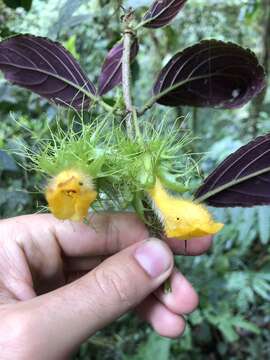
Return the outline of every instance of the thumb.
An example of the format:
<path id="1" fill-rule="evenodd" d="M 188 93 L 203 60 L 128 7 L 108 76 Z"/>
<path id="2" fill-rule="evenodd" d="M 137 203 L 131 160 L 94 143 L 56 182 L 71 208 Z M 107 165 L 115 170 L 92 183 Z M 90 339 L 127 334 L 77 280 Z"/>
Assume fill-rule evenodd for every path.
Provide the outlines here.
<path id="1" fill-rule="evenodd" d="M 91 335 L 129 310 L 133 308 L 158 287 L 169 277 L 173 267 L 173 255 L 165 243 L 156 239 L 151 239 L 135 244 L 107 259 L 92 271 L 78 280 L 57 290 L 29 301 L 26 306 L 30 306 L 31 313 L 38 325 L 35 329 L 35 336 L 40 331 L 39 337 L 45 341 L 47 356 L 49 351 L 54 352 L 47 358 L 62 358 L 72 351 Z M 46 345 L 50 343 L 50 350 Z"/>

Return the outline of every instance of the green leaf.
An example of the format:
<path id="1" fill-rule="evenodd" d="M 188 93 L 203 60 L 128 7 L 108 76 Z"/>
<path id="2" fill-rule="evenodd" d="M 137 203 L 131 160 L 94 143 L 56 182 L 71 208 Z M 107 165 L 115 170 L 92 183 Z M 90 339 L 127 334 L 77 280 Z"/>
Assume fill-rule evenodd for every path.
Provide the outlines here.
<path id="1" fill-rule="evenodd" d="M 76 35 L 71 35 L 68 40 L 64 43 L 64 47 L 73 55 L 76 60 L 79 60 L 80 58 L 80 54 L 77 52 L 76 47 L 76 42 L 77 38 Z"/>
<path id="2" fill-rule="evenodd" d="M 8 217 L 9 216 L 14 216 L 20 213 L 24 207 L 28 205 L 31 200 L 30 196 L 26 193 L 21 190 L 14 190 L 0 189 L 0 204 L 1 208 L 0 211 L 0 215 L 3 211 L 4 216 Z"/>
<path id="3" fill-rule="evenodd" d="M 169 360 L 170 358 L 170 350 L 171 340 L 159 336 L 153 332 L 149 337 L 146 343 L 142 346 L 140 348 L 139 352 L 134 356 L 131 357 L 126 355 L 125 360 Z"/>
<path id="4" fill-rule="evenodd" d="M 180 341 L 181 341 L 181 349 L 185 352 L 192 351 L 193 347 L 192 341 L 193 331 L 192 331 L 190 326 L 187 322 L 186 326 L 185 331 Z M 171 359 L 171 357 L 168 358 Z"/>
<path id="5" fill-rule="evenodd" d="M 262 272 L 259 273 L 259 278 L 262 279 L 269 281 L 270 281 L 270 273 Z"/>
<path id="6" fill-rule="evenodd" d="M 244 246 L 248 247 L 257 236 L 257 231 L 255 231 L 257 221 L 256 210 L 255 208 L 245 208 L 240 210 L 242 210 L 242 212 L 241 221 L 239 225 L 239 218 L 235 217 L 233 222 L 238 229 L 239 233 L 238 238 L 239 242 L 243 244 Z"/>
<path id="7" fill-rule="evenodd" d="M 219 325 L 218 323 L 218 327 L 220 331 L 227 340 L 229 342 L 233 342 L 237 341 L 239 337 L 235 330 L 234 329 L 232 323 L 231 324 L 228 320 L 230 319 L 224 319 Z"/>
<path id="8" fill-rule="evenodd" d="M 200 310 L 198 310 L 194 311 L 194 312 L 190 314 L 189 319 L 192 325 L 198 325 L 202 323 L 203 322 L 203 318 L 201 313 Z"/>
<path id="9" fill-rule="evenodd" d="M 233 291 L 238 291 L 247 286 L 248 286 L 248 275 L 246 272 L 240 271 L 236 271 L 228 274 L 228 278 L 226 287 L 230 290 Z"/>
<path id="10" fill-rule="evenodd" d="M 75 0 L 71 1 L 68 0 L 64 1 L 62 6 L 59 11 L 57 20 L 56 21 L 52 27 L 50 31 L 49 35 L 52 36 L 59 33 L 64 30 L 65 30 L 70 27 L 70 22 L 76 12 L 80 7 L 80 6 L 89 1 L 87 0 Z"/>
<path id="11" fill-rule="evenodd" d="M 0 171 L 7 171 L 14 172 L 18 171 L 18 168 L 13 158 L 4 151 L 2 150 L 0 150 Z"/>
<path id="12" fill-rule="evenodd" d="M 257 210 L 258 216 L 258 227 L 260 238 L 262 244 L 266 244 L 269 242 L 270 236 L 270 207 L 264 206 L 263 207 L 259 207 Z"/>
<path id="13" fill-rule="evenodd" d="M 270 300 L 270 294 L 269 290 L 267 291 L 263 285 L 262 287 L 262 284 L 257 282 L 256 280 L 256 282 L 253 286 L 254 291 L 260 296 L 264 299 L 268 301 Z"/>
<path id="14" fill-rule="evenodd" d="M 259 332 L 261 332 L 259 327 L 253 323 L 246 320 L 239 316 L 233 319 L 233 323 L 235 327 L 236 326 L 248 331 L 249 331 L 258 335 L 261 333 Z"/>
<path id="15" fill-rule="evenodd" d="M 4 205 L 7 199 L 7 194 L 5 190 L 0 189 L 0 206 Z"/>

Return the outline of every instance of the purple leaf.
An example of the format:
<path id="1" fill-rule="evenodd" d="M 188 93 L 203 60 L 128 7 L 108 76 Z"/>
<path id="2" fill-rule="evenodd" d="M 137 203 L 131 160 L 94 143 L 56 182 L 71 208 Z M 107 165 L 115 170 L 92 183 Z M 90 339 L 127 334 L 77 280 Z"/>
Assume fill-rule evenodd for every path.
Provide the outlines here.
<path id="1" fill-rule="evenodd" d="M 219 207 L 231 207 L 236 206 L 247 207 L 257 205 L 266 205 L 270 204 L 270 134 L 259 137 L 239 149 L 227 158 L 209 175 L 200 188 L 196 192 L 195 197 L 198 202 L 204 201 L 212 206 Z"/>
<path id="2" fill-rule="evenodd" d="M 164 26 L 168 24 L 179 12 L 183 7 L 187 1 L 188 0 L 156 0 L 151 6 L 150 8 L 145 15 L 143 19 L 146 23 L 145 22 L 144 27 L 151 28 L 159 28 Z"/>
<path id="3" fill-rule="evenodd" d="M 57 104 L 64 106 L 72 106 L 77 109 L 88 108 L 90 103 L 90 97 L 95 95 L 96 91 L 94 86 L 85 74 L 78 63 L 73 57 L 61 44 L 52 41 L 46 38 L 29 35 L 18 35 L 5 40 L 0 43 L 0 70 L 2 70 L 7 80 L 13 83 L 29 90 Z"/>
<path id="4" fill-rule="evenodd" d="M 98 94 L 101 96 L 108 92 L 116 86 L 122 82 L 122 63 L 123 47 L 123 43 L 119 43 L 114 46 L 108 53 L 104 63 L 102 69 L 99 79 L 99 87 Z M 137 39 L 135 39 L 131 47 L 131 61 L 133 61 L 138 53 L 139 47 Z"/>
<path id="5" fill-rule="evenodd" d="M 245 104 L 259 93 L 265 86 L 265 75 L 263 67 L 259 65 L 258 61 L 254 53 L 235 44 L 214 40 L 205 40 L 176 54 L 161 71 L 159 75 L 153 90 L 158 103 L 168 106 L 180 106 L 215 107 L 228 109 L 240 107 Z"/>

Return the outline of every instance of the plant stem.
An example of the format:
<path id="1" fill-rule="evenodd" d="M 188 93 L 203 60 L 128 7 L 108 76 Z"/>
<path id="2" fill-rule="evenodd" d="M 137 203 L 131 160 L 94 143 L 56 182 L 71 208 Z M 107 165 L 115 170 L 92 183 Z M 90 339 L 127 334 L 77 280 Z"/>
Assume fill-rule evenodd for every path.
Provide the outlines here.
<path id="1" fill-rule="evenodd" d="M 132 138 L 132 125 L 133 109 L 131 91 L 131 74 L 130 61 L 132 41 L 132 37 L 133 35 L 132 30 L 127 27 L 124 32 L 123 41 L 123 46 L 122 69 L 122 77 L 123 93 L 126 110 L 128 113 L 126 119 L 126 127 L 128 136 Z"/>
<path id="2" fill-rule="evenodd" d="M 131 30 L 127 29 L 126 29 L 124 34 L 123 45 L 123 51 L 122 68 L 123 90 L 124 99 L 126 107 L 127 112 L 132 112 L 133 110 L 131 94 L 131 77 L 130 60 L 131 52 L 132 38 L 132 34 Z"/>
<path id="3" fill-rule="evenodd" d="M 140 131 L 139 125 L 138 124 L 138 120 L 137 111 L 135 107 L 133 109 L 133 114 L 132 112 L 133 118 L 133 120 L 135 132 L 136 137 L 142 142 L 142 137 Z"/>
<path id="4" fill-rule="evenodd" d="M 101 106 L 108 112 L 112 113 L 113 109 L 113 107 L 108 104 L 99 98 L 98 97 L 97 101 L 100 105 Z"/>
<path id="5" fill-rule="evenodd" d="M 135 35 L 133 29 L 130 25 L 134 17 L 132 8 L 127 9 L 129 10 L 125 10 L 125 15 L 123 18 L 124 29 L 123 36 L 123 44 L 122 67 L 122 81 L 123 93 L 124 101 L 126 109 L 126 115 L 125 119 L 127 135 L 130 139 L 134 139 L 134 131 L 135 133 L 135 138 L 142 142 L 143 141 L 138 123 L 137 108 L 133 106 L 131 90 L 132 77 L 131 74 L 131 53 Z"/>
<path id="6" fill-rule="evenodd" d="M 139 23 L 135 28 L 135 30 L 138 30 L 139 29 L 145 25 L 149 22 L 150 22 L 150 19 L 146 19 L 148 20 L 145 20 Z"/>
<path id="7" fill-rule="evenodd" d="M 140 116 L 144 115 L 144 113 L 154 105 L 157 99 L 157 97 L 152 97 L 143 107 L 139 112 L 138 110 L 138 116 Z"/>

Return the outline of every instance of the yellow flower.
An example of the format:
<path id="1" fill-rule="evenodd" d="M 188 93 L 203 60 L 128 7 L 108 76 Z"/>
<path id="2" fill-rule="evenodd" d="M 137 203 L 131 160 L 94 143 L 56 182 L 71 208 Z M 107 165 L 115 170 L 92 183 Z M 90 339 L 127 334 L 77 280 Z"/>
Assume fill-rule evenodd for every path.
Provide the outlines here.
<path id="1" fill-rule="evenodd" d="M 91 177 L 88 176 L 79 171 L 70 169 L 61 172 L 51 180 L 46 189 L 45 195 L 49 206 L 50 211 L 54 214 L 54 216 L 60 219 L 68 219 L 77 221 L 81 221 L 87 216 L 89 207 L 95 200 L 97 196 Z"/>
<path id="2" fill-rule="evenodd" d="M 196 204 L 191 201 L 176 197 L 174 197 L 166 192 L 158 178 L 154 187 L 154 188 L 149 191 L 149 195 L 153 203 L 154 208 L 156 212 L 163 224 L 166 235 L 170 238 L 177 238 L 181 240 L 187 240 L 196 237 L 200 237 L 214 234 L 221 230 L 224 224 L 219 223 L 215 223 L 207 209 L 202 205 Z"/>

